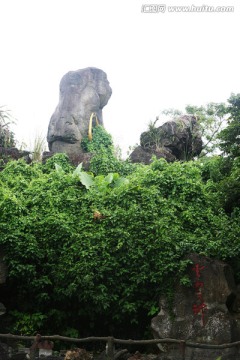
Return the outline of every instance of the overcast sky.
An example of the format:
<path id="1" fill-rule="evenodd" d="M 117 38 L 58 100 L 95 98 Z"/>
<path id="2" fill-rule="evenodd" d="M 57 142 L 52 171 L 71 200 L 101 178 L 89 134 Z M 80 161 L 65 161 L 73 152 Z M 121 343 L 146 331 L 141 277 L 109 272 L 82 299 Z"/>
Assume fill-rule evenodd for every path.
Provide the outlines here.
<path id="1" fill-rule="evenodd" d="M 92 66 L 102 69 L 106 72 L 113 91 L 112 96 L 103 111 L 104 126 L 113 136 L 115 142 L 124 150 L 138 142 L 141 132 L 147 129 L 147 125 L 159 115 L 160 111 L 169 107 L 183 109 L 187 104 L 203 105 L 209 102 L 225 102 L 232 93 L 240 93 L 240 53 L 239 46 L 240 24 L 240 0 L 211 0 L 204 2 L 197 0 L 166 0 L 153 2 L 148 0 L 0 0 L 0 51 L 0 105 L 5 105 L 17 120 L 17 124 L 14 129 L 18 140 L 30 144 L 36 133 L 47 134 L 49 120 L 58 102 L 60 80 L 66 72 Z M 234 12 L 193 11 L 171 12 L 168 6 L 193 6 L 234 6 Z M 165 4 L 165 12 L 150 13 L 149 4 Z"/>

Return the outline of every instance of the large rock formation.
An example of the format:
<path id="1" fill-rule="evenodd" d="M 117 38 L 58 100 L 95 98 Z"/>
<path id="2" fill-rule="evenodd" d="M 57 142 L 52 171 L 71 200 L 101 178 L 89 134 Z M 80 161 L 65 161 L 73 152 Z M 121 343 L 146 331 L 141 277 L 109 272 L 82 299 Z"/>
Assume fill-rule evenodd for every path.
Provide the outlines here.
<path id="1" fill-rule="evenodd" d="M 82 152 L 80 144 L 83 137 L 87 135 L 91 113 L 96 112 L 99 123 L 103 125 L 102 111 L 103 107 L 107 104 L 112 92 L 105 72 L 96 68 L 90 67 L 75 71 L 71 71 L 64 75 L 60 83 L 60 96 L 58 105 L 50 120 L 48 131 L 47 139 L 50 151 L 54 153 L 63 152 L 67 154 L 71 157 L 79 156 Z"/>
<path id="2" fill-rule="evenodd" d="M 177 160 L 190 160 L 195 156 L 199 155 L 202 149 L 202 140 L 196 118 L 190 115 L 185 115 L 173 121 L 168 121 L 158 128 L 153 126 L 147 131 L 141 134 L 140 141 L 140 145 L 131 153 L 130 158 L 132 162 L 137 162 L 147 164 L 149 164 L 153 155 L 154 155 L 158 158 L 163 158 L 170 162 Z"/>
<path id="3" fill-rule="evenodd" d="M 164 294 L 160 297 L 160 311 L 158 315 L 152 319 L 151 326 L 155 338 L 173 338 L 197 343 L 212 344 L 221 344 L 234 342 L 239 340 L 240 334 L 240 314 L 238 305 L 240 297 L 238 290 L 235 284 L 232 269 L 226 263 L 193 254 L 188 257 L 194 263 L 188 267 L 188 275 L 192 283 L 192 287 L 187 287 L 177 284 L 174 290 L 174 295 L 172 307 L 168 306 L 169 302 L 167 298 Z M 236 347 L 218 350 L 212 349 L 198 349 L 186 347 L 185 360 L 203 360 L 201 359 L 216 360 L 217 356 L 222 356 L 222 360 L 240 360 L 240 350 Z M 173 345 L 158 345 L 162 351 L 162 358 L 170 360 L 175 360 L 182 359 L 180 352 L 179 346 Z"/>
<path id="4" fill-rule="evenodd" d="M 1 290 L 1 285 L 5 284 L 7 276 L 7 269 L 6 265 L 4 261 L 4 254 L 1 248 L 0 249 L 0 288 Z M 0 302 L 0 311 L 0 315 L 3 315 L 5 313 L 6 309 L 4 305 Z M 1 301 L 2 300 L 0 296 L 0 301 Z"/>

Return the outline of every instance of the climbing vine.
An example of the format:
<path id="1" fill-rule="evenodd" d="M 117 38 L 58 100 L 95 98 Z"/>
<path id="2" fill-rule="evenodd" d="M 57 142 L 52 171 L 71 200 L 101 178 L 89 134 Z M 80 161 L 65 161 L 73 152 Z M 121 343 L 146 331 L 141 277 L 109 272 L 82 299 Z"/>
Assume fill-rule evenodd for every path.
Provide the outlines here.
<path id="1" fill-rule="evenodd" d="M 170 298 L 169 278 L 186 283 L 185 272 L 187 263 L 183 259 L 186 254 L 195 252 L 223 259 L 236 259 L 236 268 L 240 250 L 238 235 L 239 231 L 239 217 L 235 208 L 234 216 L 227 215 L 221 203 L 217 183 L 210 178 L 208 171 L 210 167 L 201 162 L 175 163 L 169 164 L 164 160 L 154 160 L 150 166 L 138 166 L 128 174 L 124 175 L 117 172 L 96 175 L 92 172 L 85 172 L 80 165 L 75 170 L 70 164 L 65 155 L 60 154 L 48 160 L 44 165 L 38 164 L 28 165 L 22 161 L 8 163 L 0 174 L 0 242 L 5 252 L 9 271 L 6 298 L 10 311 L 16 309 L 25 316 L 21 319 L 20 314 L 12 313 L 13 325 L 17 329 L 24 321 L 31 329 L 30 319 L 26 314 L 37 314 L 34 321 L 41 320 L 41 328 L 64 334 L 69 324 L 83 335 L 91 333 L 91 326 L 99 330 L 98 334 L 109 332 L 109 326 L 120 329 L 123 324 L 130 321 L 133 327 L 140 321 L 147 326 L 149 319 L 157 310 L 159 294 L 168 291 Z"/>
<path id="2" fill-rule="evenodd" d="M 172 301 L 174 282 L 190 285 L 185 272 L 188 262 L 186 255 L 193 252 L 226 261 L 233 266 L 236 280 L 240 282 L 239 246 L 240 220 L 239 181 L 240 171 L 238 151 L 238 96 L 232 96 L 228 110 L 231 114 L 229 126 L 220 137 L 223 149 L 229 156 L 213 156 L 193 161 L 168 163 L 162 159 L 152 159 L 151 165 L 138 165 L 116 158 L 112 138 L 101 125 L 94 127 L 92 140 L 82 139 L 82 148 L 93 155 L 89 171 L 85 171 L 80 163 L 75 169 L 64 154 L 57 154 L 44 164 L 39 163 L 27 164 L 23 160 L 8 162 L 0 173 L 0 247 L 4 252 L 9 276 L 0 300 L 8 306 L 7 321 L 0 324 L 0 331 L 13 332 L 31 336 L 35 328 L 39 331 L 78 336 L 91 335 L 93 330 L 99 335 L 114 334 L 127 336 L 120 331 L 130 329 L 143 332 L 149 324 L 150 318 L 158 312 L 158 299 L 162 293 L 166 294 L 170 305 Z M 193 311 L 204 320 L 205 302 L 200 290 L 203 286 L 198 268 L 194 267 L 196 274 L 196 301 Z"/>

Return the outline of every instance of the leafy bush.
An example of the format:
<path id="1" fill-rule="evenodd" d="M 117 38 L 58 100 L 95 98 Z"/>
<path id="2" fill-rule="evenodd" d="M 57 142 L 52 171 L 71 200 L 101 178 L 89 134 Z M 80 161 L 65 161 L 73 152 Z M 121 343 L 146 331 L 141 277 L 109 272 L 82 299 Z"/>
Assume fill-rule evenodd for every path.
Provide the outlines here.
<path id="1" fill-rule="evenodd" d="M 91 141 L 86 137 L 82 140 L 81 145 L 84 151 L 93 153 L 94 155 L 90 163 L 90 171 L 97 175 L 101 174 L 106 175 L 112 172 L 117 172 L 122 175 L 127 175 L 134 171 L 137 165 L 133 164 L 128 160 L 121 160 L 115 156 L 115 151 L 112 138 L 110 134 L 105 130 L 103 126 L 100 125 L 93 128 L 93 137 Z"/>
<path id="2" fill-rule="evenodd" d="M 10 316 L 13 317 L 14 321 L 14 325 L 12 328 L 12 330 L 14 334 L 25 335 L 31 335 L 35 333 L 36 329 L 38 329 L 42 328 L 45 320 L 46 320 L 47 316 L 40 313 L 28 314 L 20 312 L 16 310 L 10 312 Z"/>
<path id="3" fill-rule="evenodd" d="M 150 319 L 158 310 L 158 298 L 162 291 L 168 295 L 171 304 L 172 288 L 175 281 L 188 285 L 185 271 L 188 261 L 184 259 L 186 254 L 193 252 L 228 261 L 234 267 L 236 279 L 240 282 L 239 207 L 239 158 L 217 156 L 196 161 L 168 163 L 164 159 L 153 160 L 150 166 L 132 164 L 115 158 L 111 136 L 99 125 L 93 129 L 93 140 L 83 139 L 82 147 L 93 154 L 89 172 L 84 172 L 80 164 L 75 170 L 65 154 L 58 154 L 48 160 L 45 164 L 35 163 L 28 165 L 23 161 L 9 162 L 0 173 L 0 245 L 4 250 L 8 267 L 8 279 L 4 294 L 11 316 L 11 325 L 7 330 L 29 335 L 35 330 L 66 334 L 92 335 L 93 328 L 98 335 L 112 333 L 121 335 L 120 329 L 130 322 L 132 328 L 144 330 Z"/>
<path id="4" fill-rule="evenodd" d="M 186 282 L 184 271 L 187 264 L 183 257 L 190 252 L 196 252 L 221 259 L 237 259 L 240 253 L 239 238 L 239 214 L 235 209 L 234 216 L 227 216 L 221 203 L 222 191 L 217 181 L 218 171 L 212 179 L 202 161 L 168 164 L 164 159 L 154 160 L 150 166 L 137 166 L 123 181 L 115 171 L 107 176 L 103 174 L 84 173 L 80 167 L 74 171 L 64 154 L 58 154 L 43 165 L 39 164 L 28 165 L 21 161 L 8 163 L 0 175 L 0 243 L 4 248 L 9 271 L 6 293 L 9 310 L 18 309 L 27 325 L 29 314 L 42 314 L 47 316 L 43 321 L 41 330 L 64 333 L 69 326 L 83 335 L 92 334 L 92 327 L 98 335 L 113 332 L 118 334 L 121 328 L 131 321 L 133 327 L 146 326 L 157 307 L 160 292 L 168 293 L 171 299 L 171 286 L 174 281 Z M 18 325 L 18 319 L 13 325 L 13 330 Z M 233 262 L 237 269 L 238 261 Z M 208 169 L 211 168 L 209 159 Z"/>
<path id="5" fill-rule="evenodd" d="M 111 135 L 107 132 L 103 126 L 100 125 L 93 128 L 93 136 L 92 140 L 89 140 L 88 137 L 83 138 L 81 144 L 82 149 L 86 152 L 90 152 L 94 153 L 98 152 L 103 148 L 111 152 L 113 152 L 114 147 L 113 145 L 113 141 Z"/>

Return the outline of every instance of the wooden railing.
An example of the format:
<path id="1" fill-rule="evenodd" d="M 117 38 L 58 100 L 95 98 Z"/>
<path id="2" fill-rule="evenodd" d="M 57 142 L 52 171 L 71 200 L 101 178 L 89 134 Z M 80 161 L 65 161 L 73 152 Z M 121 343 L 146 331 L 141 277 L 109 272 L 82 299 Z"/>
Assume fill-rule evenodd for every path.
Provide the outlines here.
<path id="1" fill-rule="evenodd" d="M 168 338 L 162 339 L 139 340 L 125 339 L 117 339 L 111 336 L 105 337 L 95 337 L 95 336 L 83 338 L 76 338 L 66 337 L 58 335 L 51 336 L 41 336 L 41 340 L 53 340 L 75 343 L 100 342 L 106 342 L 107 356 L 109 360 L 114 360 L 114 344 L 129 345 L 148 345 L 164 343 L 165 344 L 179 344 L 182 355 L 182 359 L 185 360 L 185 348 L 187 347 L 205 349 L 218 349 L 218 350 L 235 347 L 240 345 L 240 341 L 229 343 L 215 345 L 213 344 L 209 344 L 197 343 L 189 341 Z M 9 334 L 0 334 L 0 339 L 5 339 L 17 341 L 17 340 L 28 341 L 34 341 L 36 337 L 32 336 L 25 336 Z"/>

